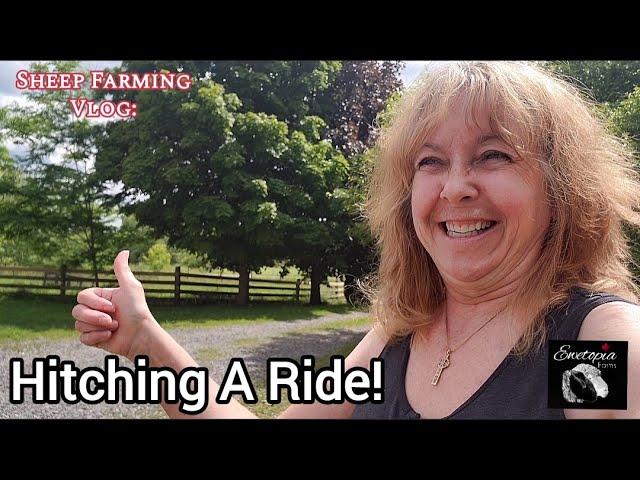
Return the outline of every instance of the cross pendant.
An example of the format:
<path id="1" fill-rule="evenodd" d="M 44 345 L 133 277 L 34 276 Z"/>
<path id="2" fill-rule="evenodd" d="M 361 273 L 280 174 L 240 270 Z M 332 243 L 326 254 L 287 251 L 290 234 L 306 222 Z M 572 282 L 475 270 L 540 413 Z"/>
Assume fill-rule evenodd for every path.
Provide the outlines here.
<path id="1" fill-rule="evenodd" d="M 438 384 L 439 380 L 444 369 L 450 365 L 450 355 L 451 351 L 448 349 L 445 354 L 445 355 L 438 363 L 436 372 L 432 380 L 431 384 L 435 386 Z"/>

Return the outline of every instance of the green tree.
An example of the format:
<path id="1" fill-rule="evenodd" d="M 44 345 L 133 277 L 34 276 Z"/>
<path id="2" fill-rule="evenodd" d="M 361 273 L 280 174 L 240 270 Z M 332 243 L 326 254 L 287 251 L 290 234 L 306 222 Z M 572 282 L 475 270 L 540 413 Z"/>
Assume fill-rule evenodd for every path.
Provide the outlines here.
<path id="1" fill-rule="evenodd" d="M 108 245 L 105 251 L 110 263 L 120 250 L 129 250 L 129 264 L 142 263 L 144 255 L 156 241 L 157 236 L 152 228 L 146 225 L 141 225 L 138 221 L 134 214 L 128 214 L 123 217 L 119 227 L 112 234 Z"/>
<path id="2" fill-rule="evenodd" d="M 619 132 L 629 137 L 634 143 L 636 150 L 640 152 L 638 148 L 640 140 L 640 80 L 638 85 L 614 108 L 610 112 L 611 119 Z"/>
<path id="3" fill-rule="evenodd" d="M 135 120 L 115 123 L 108 126 L 106 136 L 101 139 L 96 165 L 104 179 L 122 180 L 126 192 L 139 196 L 129 207 L 143 223 L 152 227 L 175 247 L 187 249 L 205 256 L 212 265 L 233 269 L 240 273 L 239 303 L 247 303 L 249 272 L 274 261 L 273 249 L 280 246 L 284 217 L 278 215 L 278 209 L 267 187 L 266 177 L 284 177 L 285 166 L 280 158 L 287 147 L 288 126 L 271 115 L 239 112 L 240 102 L 235 94 L 226 94 L 223 87 L 207 79 L 196 83 L 190 92 L 141 92 L 137 97 L 139 113 Z"/>
<path id="4" fill-rule="evenodd" d="M 296 214 L 309 215 L 294 202 L 307 200 L 313 196 L 325 198 L 328 191 L 325 175 L 332 175 L 331 158 L 337 154 L 330 144 L 320 140 L 318 119 L 306 116 L 308 100 L 327 84 L 335 62 L 223 62 L 201 66 L 193 87 L 189 92 L 141 92 L 136 97 L 139 112 L 136 119 L 110 125 L 100 144 L 97 166 L 103 179 L 122 180 L 125 187 L 122 197 L 131 194 L 145 197 L 130 206 L 139 219 L 167 237 L 173 247 L 186 249 L 206 257 L 212 266 L 234 269 L 240 273 L 239 303 L 247 303 L 249 273 L 285 257 L 292 248 L 287 242 L 308 218 L 299 219 Z M 123 65 L 133 69 L 162 69 L 165 65 L 138 62 Z M 298 235 L 299 242 L 310 238 Z M 292 150 L 305 155 L 292 155 Z M 323 241 L 332 241 L 326 234 Z"/>
<path id="5" fill-rule="evenodd" d="M 40 205 L 39 202 L 47 202 L 47 197 L 38 190 L 36 182 L 19 169 L 15 161 L 10 155 L 6 147 L 0 146 L 0 262 L 6 265 L 48 265 L 59 266 L 66 263 L 70 266 L 79 265 L 80 259 L 76 262 L 71 261 L 75 256 L 82 255 L 82 242 L 77 234 L 61 235 L 62 229 L 50 220 L 60 218 L 53 212 L 53 218 L 47 218 L 49 205 Z"/>
<path id="6" fill-rule="evenodd" d="M 553 62 L 545 62 L 552 70 L 565 76 L 571 81 L 581 87 L 587 89 L 596 101 L 604 103 L 616 103 L 620 101 L 640 83 L 640 61 L 555 61 Z"/>
<path id="7" fill-rule="evenodd" d="M 14 190 L 16 185 L 19 181 L 19 172 L 12 157 L 10 155 L 8 149 L 4 146 L 0 144 L 0 219 L 6 217 L 6 212 L 11 211 L 14 207 L 15 200 L 14 196 L 8 193 Z M 0 226 L 0 263 L 8 265 L 16 263 L 28 264 L 25 257 L 26 249 L 22 249 L 23 254 L 21 259 L 19 244 L 4 235 L 4 222 Z M 2 113 L 0 113 L 0 118 L 2 117 Z"/>
<path id="8" fill-rule="evenodd" d="M 301 131 L 294 132 L 291 136 L 290 147 L 287 153 L 288 161 L 297 166 L 294 176 L 293 187 L 288 189 L 272 179 L 270 188 L 278 192 L 283 200 L 283 210 L 290 220 L 285 236 L 286 250 L 281 253 L 281 258 L 288 258 L 286 266 L 294 265 L 309 276 L 311 281 L 310 304 L 317 304 L 321 303 L 320 292 L 320 284 L 325 281 L 328 274 L 336 275 L 342 266 L 339 262 L 339 250 L 340 240 L 346 233 L 348 225 L 347 205 L 349 201 L 349 195 L 345 188 L 349 165 L 345 158 L 327 141 L 320 141 L 324 121 L 317 117 L 307 117 Z"/>
<path id="9" fill-rule="evenodd" d="M 367 226 L 362 220 L 361 206 L 366 195 L 366 180 L 371 163 L 375 160 L 375 152 L 373 148 L 380 126 L 384 124 L 388 105 L 396 104 L 403 84 L 399 74 L 403 66 L 403 62 L 351 61 L 342 63 L 342 68 L 327 90 L 315 97 L 312 111 L 325 118 L 328 124 L 326 135 L 346 157 L 349 165 L 345 188 L 347 197 L 343 199 L 344 211 L 340 220 L 346 227 L 344 232 L 334 236 L 332 246 L 335 252 L 333 259 L 335 265 L 334 274 L 342 274 L 345 282 L 344 295 L 350 303 L 360 303 L 363 299 L 362 292 L 357 286 L 357 282 L 373 272 L 377 259 L 374 242 Z"/>
<path id="10" fill-rule="evenodd" d="M 372 146 L 377 136 L 377 117 L 385 108 L 390 97 L 402 89 L 402 81 L 399 74 L 405 63 L 394 61 L 348 61 L 343 63 L 341 68 L 327 89 L 316 95 L 312 101 L 311 111 L 325 120 L 328 127 L 325 135 L 349 160 Z"/>
<path id="11" fill-rule="evenodd" d="M 13 197 L 12 209 L 3 208 L 1 221 L 5 235 L 15 239 L 23 239 L 39 246 L 40 254 L 55 258 L 61 263 L 78 264 L 85 260 L 89 262 L 97 282 L 97 272 L 102 261 L 101 256 L 113 230 L 111 223 L 112 211 L 104 204 L 103 185 L 94 174 L 92 166 L 95 153 L 95 139 L 100 127 L 86 120 L 73 117 L 68 100 L 68 91 L 30 91 L 24 94 L 28 102 L 24 105 L 12 105 L 3 115 L 1 127 L 6 137 L 25 147 L 27 152 L 17 163 L 23 178 L 6 193 Z M 49 62 L 30 64 L 30 70 L 41 72 L 65 72 L 81 70 L 78 62 Z M 85 96 L 90 97 L 90 92 L 82 92 Z"/>
<path id="12" fill-rule="evenodd" d="M 640 153 L 640 85 L 638 85 L 614 108 L 610 111 L 611 120 L 620 134 L 627 136 L 634 146 L 636 153 Z M 629 236 L 633 258 L 632 268 L 636 277 L 640 282 L 640 229 L 629 227 L 627 231 Z M 637 161 L 637 168 L 640 172 L 640 161 Z"/>

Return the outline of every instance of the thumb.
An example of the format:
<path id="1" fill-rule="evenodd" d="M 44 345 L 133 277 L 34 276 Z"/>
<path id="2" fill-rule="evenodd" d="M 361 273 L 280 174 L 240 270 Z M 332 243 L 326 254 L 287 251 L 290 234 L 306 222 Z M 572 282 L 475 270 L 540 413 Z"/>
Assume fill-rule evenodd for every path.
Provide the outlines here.
<path id="1" fill-rule="evenodd" d="M 114 261 L 113 267 L 116 278 L 120 287 L 131 284 L 138 281 L 130 269 L 128 264 L 129 252 L 128 250 L 124 250 L 119 252 Z"/>

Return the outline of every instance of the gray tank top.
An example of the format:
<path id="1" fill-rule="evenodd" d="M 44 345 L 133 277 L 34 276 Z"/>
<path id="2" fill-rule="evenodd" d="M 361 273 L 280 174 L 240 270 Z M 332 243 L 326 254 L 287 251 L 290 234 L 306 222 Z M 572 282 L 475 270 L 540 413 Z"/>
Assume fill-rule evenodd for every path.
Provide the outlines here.
<path id="1" fill-rule="evenodd" d="M 548 355 L 548 343 L 545 343 L 545 348 L 521 358 L 510 353 L 476 392 L 445 419 L 565 419 L 564 409 L 552 409 L 547 407 Z M 378 404 L 368 403 L 357 405 L 352 416 L 355 419 L 419 419 L 420 415 L 414 411 L 407 399 L 405 387 L 405 379 L 410 350 L 410 334 L 398 342 L 387 344 L 380 355 L 384 360 L 385 373 L 384 377 L 385 399 L 384 403 Z M 549 339 L 568 340 L 576 340 L 584 319 L 591 310 L 600 305 L 614 301 L 630 302 L 614 295 L 593 293 L 582 289 L 573 289 L 567 303 L 546 315 L 546 325 Z"/>

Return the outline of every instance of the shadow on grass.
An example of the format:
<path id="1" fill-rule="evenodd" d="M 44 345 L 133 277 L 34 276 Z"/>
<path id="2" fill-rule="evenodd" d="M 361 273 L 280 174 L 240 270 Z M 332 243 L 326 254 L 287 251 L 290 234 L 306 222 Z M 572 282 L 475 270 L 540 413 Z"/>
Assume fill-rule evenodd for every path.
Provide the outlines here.
<path id="1" fill-rule="evenodd" d="M 339 314 L 348 313 L 354 310 L 349 304 L 327 304 L 316 306 L 296 303 L 274 302 L 264 302 L 242 307 L 231 304 L 204 304 L 200 305 L 188 304 L 179 306 L 152 302 L 150 308 L 156 319 L 167 327 L 178 326 L 199 326 L 214 325 L 223 322 L 264 321 L 291 321 L 301 319 L 311 319 L 330 314 Z M 74 323 L 71 311 L 76 302 L 74 297 L 40 296 L 20 294 L 0 295 L 0 338 L 4 336 L 1 329 L 36 333 L 59 329 L 73 331 Z"/>

